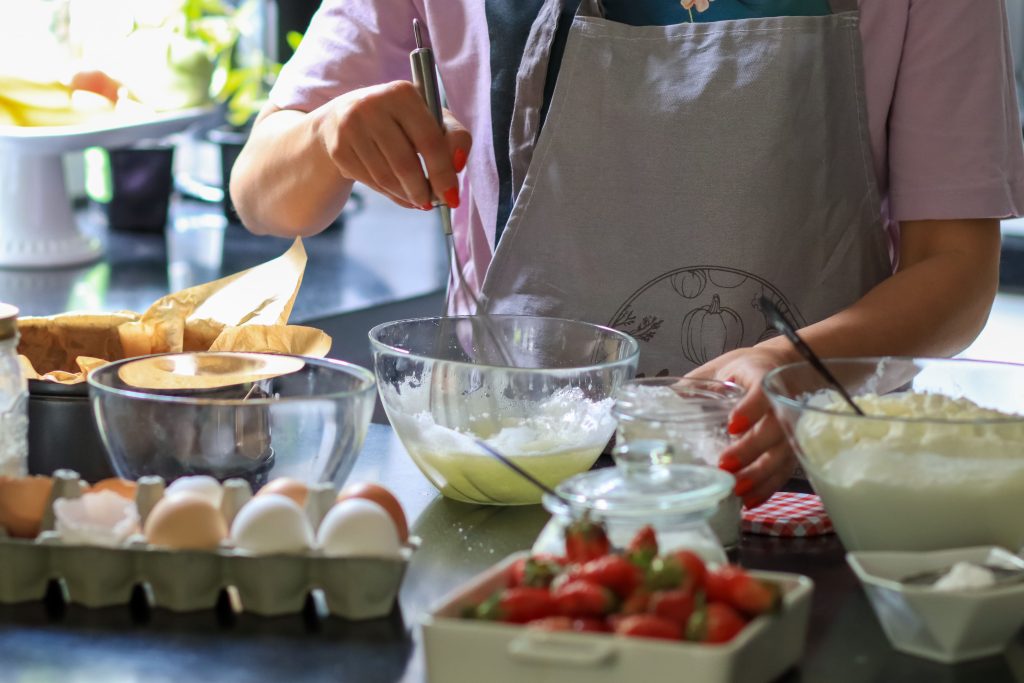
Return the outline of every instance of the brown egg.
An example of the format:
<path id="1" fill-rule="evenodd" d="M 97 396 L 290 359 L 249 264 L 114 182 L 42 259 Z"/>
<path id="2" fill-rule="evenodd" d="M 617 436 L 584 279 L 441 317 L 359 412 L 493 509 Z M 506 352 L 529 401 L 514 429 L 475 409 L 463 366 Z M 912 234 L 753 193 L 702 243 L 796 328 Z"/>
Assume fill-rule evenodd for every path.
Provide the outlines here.
<path id="1" fill-rule="evenodd" d="M 337 496 L 336 503 L 351 498 L 363 498 L 378 504 L 389 514 L 395 525 L 400 541 L 404 544 L 408 538 L 408 526 L 404 511 L 397 499 L 388 489 L 373 483 L 360 483 L 345 487 Z"/>
<path id="2" fill-rule="evenodd" d="M 25 538 L 35 538 L 40 532 L 41 522 L 47 506 L 53 483 L 51 477 L 33 476 L 34 477 L 12 478 L 3 477 L 0 481 L 0 526 L 4 527 L 10 536 Z"/>
<path id="3" fill-rule="evenodd" d="M 130 500 L 134 500 L 136 495 L 137 484 L 132 481 L 115 477 L 101 480 L 92 485 L 89 490 L 91 492 L 97 492 L 107 490 Z"/>
<path id="4" fill-rule="evenodd" d="M 305 506 L 308 496 L 309 491 L 307 486 L 303 483 L 297 480 L 286 477 L 280 477 L 271 481 L 260 489 L 256 495 L 260 495 L 274 493 L 286 496 L 294 501 L 301 507 Z"/>
<path id="5" fill-rule="evenodd" d="M 177 549 L 189 549 L 204 550 L 216 548 L 227 535 L 227 529 L 223 516 L 207 499 L 193 493 L 183 492 L 166 496 L 158 501 L 147 518 L 144 529 L 144 533 L 148 542 L 153 545 Z"/>

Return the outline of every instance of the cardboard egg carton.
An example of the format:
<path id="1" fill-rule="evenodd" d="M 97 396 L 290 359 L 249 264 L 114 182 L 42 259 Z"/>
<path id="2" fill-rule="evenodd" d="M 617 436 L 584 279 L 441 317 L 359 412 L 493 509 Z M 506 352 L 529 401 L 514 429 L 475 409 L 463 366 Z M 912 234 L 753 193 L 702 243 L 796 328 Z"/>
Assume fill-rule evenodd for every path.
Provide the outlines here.
<path id="1" fill-rule="evenodd" d="M 410 555 L 417 543 L 411 538 L 397 558 L 363 557 L 328 557 L 315 550 L 295 554 L 253 555 L 224 543 L 215 550 L 178 550 L 149 546 L 141 535 L 132 535 L 121 546 L 109 547 L 65 543 L 54 527 L 53 502 L 58 498 L 77 498 L 87 486 L 73 470 L 59 470 L 53 474 L 53 488 L 43 521 L 43 532 L 33 540 L 9 538 L 0 527 L 0 604 L 42 600 L 52 579 L 63 582 L 68 601 L 92 608 L 129 604 L 135 586 L 144 586 L 154 606 L 180 612 L 215 608 L 222 590 L 233 589 L 244 611 L 267 616 L 301 612 L 310 593 L 320 591 L 329 614 L 353 620 L 383 617 L 392 612 Z M 311 485 L 305 510 L 315 530 L 335 500 L 336 491 L 330 484 Z M 226 480 L 221 511 L 229 527 L 236 513 L 253 495 L 248 483 L 240 479 Z M 138 481 L 136 502 L 142 525 L 164 491 L 164 481 L 158 477 L 144 477 Z"/>

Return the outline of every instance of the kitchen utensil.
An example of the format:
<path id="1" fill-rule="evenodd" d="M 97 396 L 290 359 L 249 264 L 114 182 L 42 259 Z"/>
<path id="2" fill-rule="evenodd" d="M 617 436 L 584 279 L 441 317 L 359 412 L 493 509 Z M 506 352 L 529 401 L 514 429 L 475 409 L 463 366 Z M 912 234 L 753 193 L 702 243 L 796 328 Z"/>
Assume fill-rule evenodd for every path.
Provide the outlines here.
<path id="1" fill-rule="evenodd" d="M 785 336 L 796 347 L 798 351 L 839 393 L 856 414 L 864 415 L 842 384 L 835 378 L 810 347 L 800 337 L 795 328 L 770 298 L 761 295 L 759 302 L 761 309 L 766 315 L 769 323 Z"/>
<path id="2" fill-rule="evenodd" d="M 764 391 L 816 492 L 820 495 L 836 531 L 848 550 L 929 550 L 986 545 L 1020 548 L 1024 542 L 1024 392 L 1024 366 L 967 359 L 883 358 L 831 359 L 823 362 L 869 411 L 867 417 L 851 413 L 820 374 L 806 361 L 771 370 L 763 381 Z"/>
<path id="3" fill-rule="evenodd" d="M 286 476 L 311 484 L 322 481 L 341 483 L 350 471 L 364 439 L 372 413 L 375 382 L 370 371 L 341 361 L 263 354 L 195 353 L 145 357 L 108 364 L 89 374 L 90 395 L 101 435 L 117 474 L 130 479 L 156 474 L 168 480 L 190 474 L 208 474 L 220 480 L 238 476 L 257 488 L 273 477 Z M 168 367 L 191 368 L 197 384 L 208 388 L 139 388 L 123 381 L 132 363 L 150 364 L 163 359 Z M 245 367 L 279 367 L 282 361 L 291 361 L 288 373 L 243 382 L 238 371 Z M 220 387 L 219 377 L 230 377 L 232 383 Z"/>
<path id="4" fill-rule="evenodd" d="M 723 546 L 709 526 L 709 521 L 736 483 L 733 476 L 717 468 L 688 464 L 673 464 L 672 448 L 666 441 L 650 440 L 617 445 L 612 454 L 616 464 L 616 468 L 602 468 L 570 477 L 555 487 L 554 497 L 547 495 L 541 501 L 553 516 L 533 546 L 533 553 L 565 554 L 565 527 L 574 520 L 584 517 L 603 523 L 614 546 L 625 548 L 642 526 L 651 525 L 656 531 L 661 549 L 666 551 L 683 549 L 692 550 L 711 563 L 725 563 L 726 556 Z"/>
<path id="5" fill-rule="evenodd" d="M 511 368 L 515 366 L 515 360 L 501 336 L 495 329 L 485 306 L 465 279 L 465 268 L 455 244 L 451 216 L 451 209 L 439 199 L 435 198 L 433 203 L 439 212 L 450 260 L 456 275 L 456 291 L 461 292 L 468 296 L 473 305 L 486 339 L 486 345 L 481 345 L 479 351 L 485 354 L 489 345 L 497 354 L 497 359 L 489 359 L 484 355 L 484 362 L 499 363 Z M 424 47 L 419 19 L 413 19 L 413 29 L 416 47 L 410 54 L 412 80 L 439 126 L 444 127 L 440 93 L 432 48 Z"/>
<path id="6" fill-rule="evenodd" d="M 860 581 L 875 613 L 893 647 L 903 652 L 948 664 L 1001 653 L 1019 632 L 1024 622 L 1024 583 L 1016 582 L 985 588 L 950 591 L 938 590 L 931 586 L 907 584 L 903 581 L 907 575 L 949 567 L 959 561 L 1013 567 L 1024 572 L 1024 560 L 1001 548 L 991 547 L 973 547 L 934 552 L 850 552 L 846 559 Z"/>
<path id="7" fill-rule="evenodd" d="M 728 416 L 744 395 L 744 389 L 735 383 L 679 377 L 650 377 L 631 380 L 616 393 L 613 414 L 617 421 L 616 444 L 628 444 L 660 439 L 671 446 L 672 462 L 680 464 L 702 464 L 717 467 L 721 452 L 733 441 L 727 431 Z M 733 493 L 721 501 L 710 522 L 712 529 L 726 548 L 734 546 L 740 541 L 741 499 Z"/>
<path id="8" fill-rule="evenodd" d="M 390 322 L 369 331 L 382 403 L 396 432 L 416 464 L 444 495 L 466 502 L 493 504 L 534 504 L 540 501 L 541 491 L 481 450 L 473 439 L 481 439 L 549 487 L 592 466 L 613 435 L 612 395 L 635 371 L 639 349 L 637 341 L 622 332 L 584 322 L 542 317 L 495 315 L 491 319 L 496 331 L 520 361 L 516 368 L 482 363 L 474 352 L 473 336 L 480 333 L 475 317 L 439 317 Z"/>

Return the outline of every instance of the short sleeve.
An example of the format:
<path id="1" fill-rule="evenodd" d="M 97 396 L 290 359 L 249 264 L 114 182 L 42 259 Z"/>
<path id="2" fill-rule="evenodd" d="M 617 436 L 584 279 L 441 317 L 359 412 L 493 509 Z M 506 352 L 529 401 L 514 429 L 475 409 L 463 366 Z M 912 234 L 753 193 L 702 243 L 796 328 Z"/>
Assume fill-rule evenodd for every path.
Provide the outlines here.
<path id="1" fill-rule="evenodd" d="M 351 90 L 410 77 L 409 52 L 413 49 L 412 20 L 419 15 L 411 0 L 325 0 L 313 18 L 296 52 L 283 67 L 269 95 L 270 102 L 281 108 L 311 111 L 337 96 Z"/>
<path id="2" fill-rule="evenodd" d="M 912 0 L 889 122 L 890 205 L 894 220 L 1019 217 L 1024 206 L 1024 154 L 1004 0 Z"/>

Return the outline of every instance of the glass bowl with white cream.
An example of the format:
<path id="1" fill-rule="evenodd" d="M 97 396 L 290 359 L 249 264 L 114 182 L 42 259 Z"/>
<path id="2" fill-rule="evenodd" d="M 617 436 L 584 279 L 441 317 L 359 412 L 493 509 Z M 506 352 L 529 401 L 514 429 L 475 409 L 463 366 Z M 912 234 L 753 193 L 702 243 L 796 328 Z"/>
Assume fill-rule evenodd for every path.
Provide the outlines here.
<path id="1" fill-rule="evenodd" d="M 608 444 L 617 426 L 612 412 L 614 392 L 635 373 L 639 350 L 638 343 L 627 334 L 589 323 L 557 318 L 491 315 L 487 327 L 475 316 L 421 318 L 381 324 L 369 331 L 380 398 L 391 423 L 415 463 L 444 496 L 465 502 L 499 505 L 534 504 L 540 502 L 542 491 L 479 447 L 481 440 L 551 488 L 569 477 L 590 468 Z"/>
<path id="2" fill-rule="evenodd" d="M 858 416 L 808 363 L 798 363 L 775 369 L 764 378 L 764 390 L 816 492 L 820 496 L 846 549 L 922 551 L 994 544 L 1017 552 L 1024 544 L 1024 365 L 956 359 L 877 357 L 823 361 L 866 415 Z"/>

